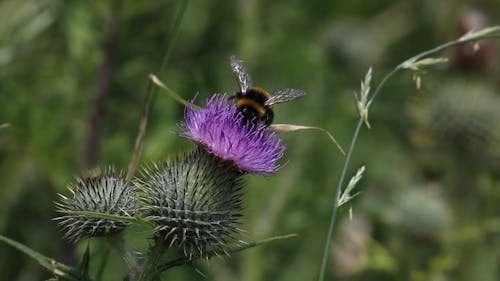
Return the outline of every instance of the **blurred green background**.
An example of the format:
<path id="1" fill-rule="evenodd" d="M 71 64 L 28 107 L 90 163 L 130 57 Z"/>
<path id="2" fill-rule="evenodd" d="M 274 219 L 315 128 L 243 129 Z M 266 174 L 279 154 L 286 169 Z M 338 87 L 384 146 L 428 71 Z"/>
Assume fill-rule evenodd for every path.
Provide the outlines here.
<path id="1" fill-rule="evenodd" d="M 302 99 L 275 107 L 276 122 L 320 126 L 332 131 L 346 149 L 358 118 L 353 96 L 369 66 L 374 66 L 374 82 L 378 82 L 394 66 L 413 55 L 459 36 L 465 29 L 500 23 L 500 0 L 329 1 L 189 1 L 166 70 L 160 71 L 161 61 L 171 40 L 175 14 L 182 1 L 120 1 L 4 0 L 0 2 L 0 124 L 7 123 L 11 126 L 0 129 L 0 232 L 60 261 L 77 265 L 87 242 L 74 246 L 62 240 L 52 219 L 56 215 L 53 204 L 58 192 L 67 193 L 65 186 L 85 168 L 111 164 L 124 169 L 131 157 L 149 74 L 156 73 L 166 84 L 188 100 L 198 92 L 200 101 L 215 92 L 235 93 L 237 88 L 227 60 L 232 53 L 246 61 L 255 84 L 270 90 L 285 87 L 304 89 L 309 95 Z M 475 54 L 470 47 L 445 51 L 451 62 L 421 74 L 422 88 L 417 90 L 410 71 L 396 76 L 384 89 L 370 111 L 371 130 L 363 129 L 348 175 L 353 175 L 358 167 L 366 164 L 367 172 L 359 186 L 361 194 L 339 212 L 326 280 L 500 280 L 500 92 L 498 42 L 485 42 Z M 273 177 L 248 177 L 245 197 L 244 240 L 248 241 L 297 232 L 298 238 L 270 243 L 229 257 L 195 264 L 208 280 L 316 280 L 319 271 L 332 203 L 343 157 L 321 132 L 303 132 L 282 134 L 288 147 L 284 168 Z M 192 144 L 174 134 L 183 115 L 183 107 L 160 91 L 155 100 L 144 145 L 142 164 L 191 150 Z M 5 244 L 0 244 L 0 280 L 44 280 L 50 277 L 38 264 Z M 166 272 L 164 280 L 204 280 L 192 267 L 187 266 Z M 122 280 L 123 262 L 114 255 L 106 268 L 106 280 Z M 145 229 L 132 229 L 128 236 L 137 251 L 144 250 Z M 97 239 L 91 241 L 92 263 L 98 263 L 106 247 Z"/>

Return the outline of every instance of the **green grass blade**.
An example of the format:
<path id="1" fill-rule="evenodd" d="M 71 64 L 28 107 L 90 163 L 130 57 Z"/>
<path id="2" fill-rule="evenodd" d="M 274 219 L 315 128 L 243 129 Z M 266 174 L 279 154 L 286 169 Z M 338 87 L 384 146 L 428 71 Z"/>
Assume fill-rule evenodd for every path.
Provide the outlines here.
<path id="1" fill-rule="evenodd" d="M 125 216 L 115 215 L 97 212 L 89 211 L 65 211 L 61 213 L 69 214 L 87 216 L 98 218 L 106 219 L 125 222 L 134 223 L 150 227 L 155 227 L 152 223 L 141 218 L 136 216 Z"/>
<path id="2" fill-rule="evenodd" d="M 79 276 L 75 273 L 75 269 L 59 262 L 51 258 L 47 257 L 40 253 L 18 242 L 4 236 L 0 234 L 0 241 L 4 242 L 35 260 L 43 267 L 55 275 L 64 278 L 65 280 L 80 281 L 90 279 Z"/>

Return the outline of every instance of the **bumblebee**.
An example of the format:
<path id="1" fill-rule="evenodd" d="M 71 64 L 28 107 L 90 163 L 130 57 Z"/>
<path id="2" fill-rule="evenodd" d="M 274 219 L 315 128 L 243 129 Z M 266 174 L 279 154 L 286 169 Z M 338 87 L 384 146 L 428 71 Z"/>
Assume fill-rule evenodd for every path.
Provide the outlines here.
<path id="1" fill-rule="evenodd" d="M 304 91 L 296 89 L 285 88 L 274 91 L 272 95 L 262 88 L 256 87 L 252 87 L 252 83 L 251 78 L 247 71 L 246 67 L 243 62 L 234 56 L 230 56 L 230 63 L 232 71 L 239 85 L 240 91 L 233 96 L 236 100 L 236 104 L 238 111 L 244 118 L 248 122 L 260 122 L 266 126 L 272 125 L 274 114 L 272 107 L 274 104 L 286 102 L 299 98 L 305 95 Z"/>

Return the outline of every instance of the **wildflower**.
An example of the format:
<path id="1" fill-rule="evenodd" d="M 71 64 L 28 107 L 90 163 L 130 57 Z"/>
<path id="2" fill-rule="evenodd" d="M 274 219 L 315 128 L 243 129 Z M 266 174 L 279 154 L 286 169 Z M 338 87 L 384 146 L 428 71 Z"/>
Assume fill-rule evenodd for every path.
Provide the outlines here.
<path id="1" fill-rule="evenodd" d="M 257 174 L 270 174 L 275 172 L 281 167 L 276 163 L 283 155 L 285 148 L 280 138 L 273 132 L 267 130 L 265 125 L 257 122 L 246 122 L 233 103 L 229 103 L 227 96 L 215 94 L 201 109 L 196 110 L 192 104 L 188 105 L 185 112 L 185 120 L 181 125 L 183 132 L 179 134 L 192 140 L 199 145 L 194 151 L 169 162 L 144 169 L 142 179 L 135 182 L 141 191 L 139 198 L 141 203 L 140 212 L 142 217 L 154 225 L 154 234 L 156 243 L 164 246 L 181 248 L 187 257 L 208 257 L 225 253 L 229 245 L 234 244 L 240 232 L 238 228 L 243 209 L 241 203 L 242 178 L 246 173 Z"/>
<path id="2" fill-rule="evenodd" d="M 222 160 L 229 162 L 242 172 L 257 174 L 271 174 L 276 172 L 281 167 L 277 162 L 283 155 L 286 148 L 277 134 L 268 130 L 264 124 L 251 122 L 246 122 L 238 111 L 236 105 L 230 103 L 225 95 L 220 95 L 216 94 L 206 103 L 205 107 L 198 110 L 194 109 L 193 105 L 189 105 L 186 109 L 185 114 L 185 120 L 181 125 L 184 131 L 181 135 L 191 139 L 199 145 Z"/>
<path id="3" fill-rule="evenodd" d="M 135 212 L 135 188 L 121 177 L 121 173 L 117 175 L 112 169 L 96 170 L 88 171 L 82 178 L 77 178 L 75 183 L 68 185 L 73 196 L 67 197 L 59 193 L 60 201 L 56 203 L 57 211 L 63 214 L 62 216 L 55 218 L 64 232 L 64 237 L 75 242 L 84 237 L 88 237 L 103 236 L 118 233 L 124 230 L 128 223 L 121 221 L 106 219 L 84 214 L 78 212 L 92 212 L 110 215 L 129 216 Z"/>

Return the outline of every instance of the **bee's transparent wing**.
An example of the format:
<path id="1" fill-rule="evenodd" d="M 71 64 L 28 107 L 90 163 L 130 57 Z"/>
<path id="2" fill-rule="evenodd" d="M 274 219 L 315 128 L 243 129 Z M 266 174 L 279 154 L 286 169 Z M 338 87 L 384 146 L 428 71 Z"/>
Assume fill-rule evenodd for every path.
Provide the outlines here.
<path id="1" fill-rule="evenodd" d="M 270 106 L 274 104 L 286 102 L 299 98 L 305 95 L 306 94 L 304 91 L 296 89 L 284 88 L 276 91 L 272 94 L 271 98 L 268 99 L 265 103 L 266 106 Z"/>
<path id="2" fill-rule="evenodd" d="M 241 92 L 244 93 L 251 87 L 252 81 L 251 83 L 251 78 L 247 71 L 246 67 L 242 60 L 241 60 L 234 56 L 230 56 L 230 63 L 232 71 L 239 84 Z"/>

